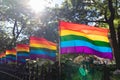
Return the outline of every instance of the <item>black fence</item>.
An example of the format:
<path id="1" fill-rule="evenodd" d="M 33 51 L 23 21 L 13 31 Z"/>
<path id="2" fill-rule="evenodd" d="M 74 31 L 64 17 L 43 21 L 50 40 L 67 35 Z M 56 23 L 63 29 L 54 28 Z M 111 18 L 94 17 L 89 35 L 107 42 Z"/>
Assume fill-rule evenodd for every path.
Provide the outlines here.
<path id="1" fill-rule="evenodd" d="M 59 68 L 58 63 L 58 62 L 55 63 L 51 65 L 52 64 L 48 64 L 40 66 L 36 64 L 28 64 L 24 65 L 20 64 L 19 65 L 11 64 L 0 64 L 0 73 L 7 74 L 5 75 L 10 76 L 13 78 L 11 79 L 7 79 L 10 80 L 110 80 L 111 72 L 109 71 L 111 71 L 110 67 L 109 67 L 104 64 L 96 64 L 86 63 L 76 64 L 71 61 L 66 61 L 65 63 L 61 63 L 61 65 Z"/>

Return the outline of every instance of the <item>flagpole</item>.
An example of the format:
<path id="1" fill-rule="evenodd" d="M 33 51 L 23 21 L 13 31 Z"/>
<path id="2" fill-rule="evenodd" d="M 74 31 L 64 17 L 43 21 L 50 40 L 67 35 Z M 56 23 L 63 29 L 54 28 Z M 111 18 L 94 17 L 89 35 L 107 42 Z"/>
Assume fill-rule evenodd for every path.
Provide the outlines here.
<path id="1" fill-rule="evenodd" d="M 58 54 L 59 62 L 59 67 L 61 62 L 61 61 L 60 57 L 61 59 L 61 54 L 60 41 L 61 41 L 60 36 L 61 32 L 60 31 L 60 20 L 58 20 L 58 37 L 59 35 L 58 41 L 59 45 L 58 43 L 59 48 L 58 46 L 58 50 L 59 56 Z"/>
<path id="2" fill-rule="evenodd" d="M 17 49 L 16 52 L 16 66 L 18 63 L 17 53 Z"/>
<path id="3" fill-rule="evenodd" d="M 5 61 L 4 59 L 6 65 L 7 63 L 6 57 L 6 53 L 3 54 L 5 54 L 4 58 L 5 56 Z"/>
<path id="4" fill-rule="evenodd" d="M 61 34 L 60 29 L 60 20 L 58 20 L 59 22 L 59 26 L 58 24 L 59 28 L 58 29 L 59 33 L 58 31 L 59 39 L 58 37 L 59 41 L 58 39 L 59 43 L 59 46 L 58 44 L 59 48 L 59 52 L 58 50 L 59 54 L 58 56 L 59 60 L 59 65 L 58 63 L 59 69 L 59 80 L 61 80 L 61 54 L 60 41 L 61 41 L 60 36 L 60 32 Z"/>
<path id="5" fill-rule="evenodd" d="M 0 65 L 2 62 L 1 61 L 2 59 L 0 57 Z"/>
<path id="6" fill-rule="evenodd" d="M 61 61 L 60 57 L 61 59 L 61 55 L 60 46 L 60 39 L 59 42 L 59 46 L 58 44 L 59 48 L 59 56 L 58 54 L 59 64 L 58 65 L 60 66 Z"/>

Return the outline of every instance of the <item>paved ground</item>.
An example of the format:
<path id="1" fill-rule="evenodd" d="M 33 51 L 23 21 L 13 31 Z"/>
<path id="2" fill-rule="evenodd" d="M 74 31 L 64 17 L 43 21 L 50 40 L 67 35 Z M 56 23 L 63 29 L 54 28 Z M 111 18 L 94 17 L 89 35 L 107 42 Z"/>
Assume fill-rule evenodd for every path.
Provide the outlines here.
<path id="1" fill-rule="evenodd" d="M 0 80 L 21 80 L 16 78 L 15 79 L 14 75 L 13 75 L 0 71 Z"/>

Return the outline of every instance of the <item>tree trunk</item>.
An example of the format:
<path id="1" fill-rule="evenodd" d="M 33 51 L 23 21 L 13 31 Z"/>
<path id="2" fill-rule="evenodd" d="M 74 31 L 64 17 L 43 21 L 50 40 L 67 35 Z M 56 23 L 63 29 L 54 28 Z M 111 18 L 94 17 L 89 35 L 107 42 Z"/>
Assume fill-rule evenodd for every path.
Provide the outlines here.
<path id="1" fill-rule="evenodd" d="M 116 32 L 114 27 L 114 23 L 113 23 L 115 16 L 115 9 L 114 9 L 112 4 L 112 0 L 108 0 L 108 4 L 109 8 L 111 14 L 109 20 L 107 22 L 110 28 L 110 35 L 111 33 L 110 37 L 111 35 L 111 39 L 113 50 L 113 51 L 115 58 L 116 62 L 116 66 L 119 70 L 120 68 L 120 56 L 119 45 L 117 39 Z"/>
<path id="2" fill-rule="evenodd" d="M 120 50 L 120 25 L 119 23 L 117 30 L 117 34 L 119 47 Z"/>
<path id="3" fill-rule="evenodd" d="M 120 68 L 120 57 L 119 44 L 117 42 L 116 35 L 113 23 L 111 22 L 109 22 L 110 29 L 111 39 L 113 50 L 113 51 L 115 58 L 116 62 L 116 66 L 119 70 Z"/>

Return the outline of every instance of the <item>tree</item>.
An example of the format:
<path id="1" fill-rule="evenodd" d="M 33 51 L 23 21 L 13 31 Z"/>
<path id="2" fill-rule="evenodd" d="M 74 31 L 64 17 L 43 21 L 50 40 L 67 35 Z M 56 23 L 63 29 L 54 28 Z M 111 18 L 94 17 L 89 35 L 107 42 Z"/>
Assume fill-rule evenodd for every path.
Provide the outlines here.
<path id="1" fill-rule="evenodd" d="M 26 15 L 21 15 L 24 13 L 20 11 L 23 11 L 21 10 L 22 8 L 21 7 L 23 6 L 18 6 L 21 4 L 17 4 L 19 3 L 15 0 L 14 1 L 6 0 L 7 1 L 2 1 L 1 4 L 1 9 L 3 10 L 0 11 L 1 15 L 2 16 L 1 21 L 5 24 L 4 26 L 4 29 L 6 26 L 5 26 L 6 24 L 7 26 L 8 27 L 9 27 L 8 32 L 9 31 L 11 30 L 12 31 L 8 33 L 12 35 L 9 35 L 13 38 L 11 39 L 10 40 L 10 41 L 8 45 L 7 46 L 8 48 L 12 48 L 13 45 L 15 48 L 17 38 L 18 38 L 22 30 L 25 26 L 25 24 L 26 26 L 25 21 L 24 17 L 25 18 L 24 16 Z M 6 22 L 10 25 L 8 26 L 6 23 Z"/>
<path id="2" fill-rule="evenodd" d="M 1 45 L 0 50 L 1 52 L 5 50 L 6 49 L 6 45 L 10 44 L 9 43 L 10 38 L 8 36 L 4 31 L 5 30 L 0 30 L 0 47 Z"/>
<path id="3" fill-rule="evenodd" d="M 110 12 L 110 17 L 107 19 L 106 17 L 106 22 L 107 22 L 110 28 L 111 37 L 112 47 L 113 45 L 113 50 L 116 62 L 117 69 L 118 67 L 120 70 L 120 63 L 119 65 L 120 61 L 120 53 L 119 55 L 120 51 L 120 47 L 119 42 L 120 37 L 119 39 L 116 34 L 114 23 L 115 15 L 115 10 L 113 6 L 113 2 L 110 0 L 108 0 L 108 5 Z M 118 40 L 116 39 L 118 38 Z M 117 1 L 118 0 L 116 0 L 116 1 Z"/>
<path id="4" fill-rule="evenodd" d="M 119 33 L 120 35 L 119 30 L 119 26 L 118 29 L 114 22 L 117 18 L 118 22 L 117 24 L 120 24 L 119 22 L 120 20 L 120 15 L 118 15 L 117 10 L 120 6 L 120 1 L 116 0 L 98 0 L 100 1 L 96 0 L 73 0 L 75 1 L 71 0 L 66 0 L 63 5 L 63 9 L 62 7 L 61 10 L 59 18 L 65 20 L 74 22 L 79 23 L 91 24 L 95 24 L 96 26 L 100 25 L 101 26 L 106 27 L 110 29 L 110 39 L 112 44 L 113 52 L 115 57 L 117 69 L 118 68 L 120 69 L 120 55 L 119 52 L 120 54 L 119 40 L 120 42 Z M 118 34 L 115 33 L 119 32 L 118 33 Z"/>
<path id="5" fill-rule="evenodd" d="M 33 12 L 30 9 L 27 5 L 27 4 L 29 0 L 11 0 L 13 1 L 9 0 L 2 0 L 1 4 L 0 5 L 0 17 L 1 15 L 0 20 L 3 24 L 4 22 L 4 25 L 0 25 L 3 27 L 4 31 L 4 33 L 8 35 L 9 36 L 5 38 L 10 41 L 7 41 L 7 45 L 6 43 L 4 44 L 6 47 L 5 49 L 11 48 L 16 46 L 16 43 L 29 43 L 29 36 L 33 36 L 44 37 L 48 39 L 49 40 L 57 42 L 56 39 L 58 35 L 56 35 L 57 33 L 57 27 L 56 18 L 54 16 L 55 12 L 53 12 L 51 8 L 47 7 L 45 11 L 41 12 L 42 15 L 37 15 Z"/>
<path id="6" fill-rule="evenodd" d="M 98 25 L 109 28 L 110 30 L 110 37 L 116 61 L 117 67 L 118 68 L 120 68 L 120 63 L 119 65 L 120 59 L 120 50 L 119 52 L 120 46 L 119 48 L 120 39 L 119 35 L 120 35 L 119 27 L 117 28 L 120 17 L 117 12 L 119 7 L 120 7 L 120 1 L 118 0 L 77 0 L 65 0 L 65 1 L 61 7 L 56 6 L 56 8 L 48 8 L 47 6 L 46 10 L 39 15 L 35 16 L 35 14 L 29 10 L 31 9 L 29 8 L 27 8 L 25 4 L 23 4 L 28 2 L 28 0 L 3 0 L 3 1 L 0 7 L 0 20 L 5 23 L 6 22 L 10 23 L 12 25 L 8 26 L 11 27 L 7 30 L 12 30 L 8 33 L 6 33 L 5 28 L 6 25 L 2 26 L 5 29 L 3 33 L 7 35 L 7 39 L 6 40 L 10 39 L 10 41 L 6 44 L 9 44 L 9 47 L 13 46 L 15 47 L 16 42 L 20 41 L 20 34 L 22 34 L 22 37 L 27 36 L 27 40 L 29 36 L 35 36 L 44 37 L 48 39 L 49 40 L 58 42 L 58 38 L 59 36 L 57 32 L 58 28 L 57 29 L 58 24 L 58 20 L 64 20 L 73 22 L 78 23 L 82 23 L 92 25 L 90 24 L 95 25 L 98 27 Z M 118 21 L 116 26 L 116 21 Z M 4 38 L 3 36 L 2 38 Z M 24 39 L 23 41 L 25 41 Z"/>

